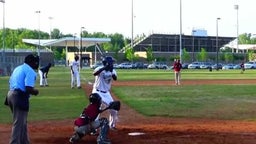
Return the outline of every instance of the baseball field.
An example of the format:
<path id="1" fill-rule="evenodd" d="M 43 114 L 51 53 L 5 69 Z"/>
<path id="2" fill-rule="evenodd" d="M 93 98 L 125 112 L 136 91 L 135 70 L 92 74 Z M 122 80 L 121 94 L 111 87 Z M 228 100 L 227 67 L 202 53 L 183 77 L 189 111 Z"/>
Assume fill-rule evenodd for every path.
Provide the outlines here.
<path id="1" fill-rule="evenodd" d="M 109 132 L 109 137 L 113 144 L 140 144 L 144 143 L 153 144 L 256 144 L 256 96 L 255 92 L 256 82 L 256 70 L 246 70 L 244 74 L 240 74 L 240 70 L 222 70 L 210 72 L 206 70 L 182 70 L 182 84 L 176 87 L 173 80 L 174 76 L 172 70 L 117 70 L 118 74 L 118 81 L 114 82 L 112 88 L 112 93 L 115 99 L 121 101 L 122 105 L 119 113 L 118 130 Z M 36 86 L 40 92 L 38 96 L 34 96 L 30 98 L 31 108 L 29 113 L 28 122 L 30 139 L 32 144 L 68 144 L 68 140 L 73 131 L 73 121 L 81 112 L 83 108 L 88 103 L 87 96 L 91 91 L 94 77 L 93 78 L 91 69 L 83 69 L 81 72 L 82 89 L 70 89 L 70 75 L 69 68 L 65 67 L 52 67 L 48 76 L 49 87 L 39 87 L 39 81 Z M 11 131 L 11 116 L 9 108 L 3 105 L 4 99 L 8 89 L 8 77 L 0 77 L 0 98 L 3 102 L 0 105 L 0 144 L 4 144 L 8 143 Z M 96 144 L 96 136 L 86 136 L 78 143 Z M 108 116 L 107 111 L 101 116 Z"/>

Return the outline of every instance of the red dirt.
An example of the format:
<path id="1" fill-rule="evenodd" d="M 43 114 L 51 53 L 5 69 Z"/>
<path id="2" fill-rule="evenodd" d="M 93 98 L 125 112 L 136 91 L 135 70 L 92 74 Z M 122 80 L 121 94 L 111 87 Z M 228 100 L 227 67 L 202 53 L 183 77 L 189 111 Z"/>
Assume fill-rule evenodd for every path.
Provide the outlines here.
<path id="1" fill-rule="evenodd" d="M 240 121 L 217 120 L 195 119 L 180 119 L 172 118 L 152 117 L 148 118 L 141 115 L 123 103 L 119 114 L 118 131 L 110 131 L 109 136 L 113 144 L 140 144 L 144 143 L 153 144 L 256 144 L 256 122 Z M 32 144 L 68 144 L 68 140 L 73 131 L 73 118 L 72 120 L 54 121 L 33 122 L 29 122 L 29 133 Z M 210 83 L 213 84 L 241 84 L 256 83 L 256 80 L 184 80 L 181 85 L 202 84 Z M 114 82 L 113 86 L 138 85 L 173 85 L 174 81 L 140 81 L 136 82 Z M 11 125 L 7 125 L 0 124 L 0 144 L 7 144 L 11 131 Z M 78 143 L 96 144 L 95 140 L 97 136 L 86 136 Z M 137 136 L 130 136 L 127 134 L 132 132 L 142 132 L 146 134 Z M 87 94 L 91 92 L 91 85 L 83 85 L 84 89 Z"/>

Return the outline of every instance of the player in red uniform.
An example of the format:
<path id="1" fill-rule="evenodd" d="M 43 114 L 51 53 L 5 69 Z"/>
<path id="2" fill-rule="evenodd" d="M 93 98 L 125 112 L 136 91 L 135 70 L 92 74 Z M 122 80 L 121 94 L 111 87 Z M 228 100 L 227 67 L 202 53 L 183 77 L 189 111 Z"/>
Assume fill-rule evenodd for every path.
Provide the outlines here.
<path id="1" fill-rule="evenodd" d="M 175 75 L 175 83 L 176 85 L 180 85 L 181 73 L 182 72 L 180 72 L 182 68 L 182 64 L 181 64 L 179 59 L 175 61 L 173 65 L 173 67 Z"/>
<path id="2" fill-rule="evenodd" d="M 98 116 L 102 111 L 100 108 L 102 103 L 101 98 L 98 93 L 92 93 L 89 97 L 90 104 L 85 108 L 84 109 L 81 115 L 76 119 L 74 123 L 75 127 L 74 128 L 75 132 L 74 133 L 71 137 L 69 141 L 72 143 L 75 143 L 79 141 L 82 137 L 96 129 L 100 128 L 100 132 L 98 137 L 97 138 L 97 144 L 111 144 L 110 140 L 107 137 L 107 136 L 109 129 L 109 123 L 107 119 L 108 118 L 101 117 L 103 118 L 96 119 Z"/>

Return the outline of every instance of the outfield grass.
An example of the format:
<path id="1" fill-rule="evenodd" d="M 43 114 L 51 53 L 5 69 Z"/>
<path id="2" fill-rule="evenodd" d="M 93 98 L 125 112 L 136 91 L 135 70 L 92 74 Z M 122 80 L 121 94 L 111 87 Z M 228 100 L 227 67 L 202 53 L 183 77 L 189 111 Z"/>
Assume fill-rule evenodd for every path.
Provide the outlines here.
<path id="1" fill-rule="evenodd" d="M 140 113 L 149 116 L 161 116 L 181 118 L 196 118 L 219 119 L 229 119 L 252 120 L 256 120 L 256 100 L 255 93 L 255 85 L 189 85 L 187 86 L 155 86 L 150 87 L 146 86 L 141 87 L 118 87 L 114 88 L 114 92 L 126 103 Z"/>
<path id="2" fill-rule="evenodd" d="M 119 98 L 137 111 L 146 115 L 151 116 L 181 117 L 184 118 L 203 118 L 226 119 L 256 120 L 256 108 L 255 85 L 220 85 L 196 85 L 175 87 L 175 86 L 164 86 L 117 87 L 113 87 L 113 91 Z M 83 90 L 73 89 L 70 88 L 70 72 L 68 67 L 53 67 L 50 70 L 48 79 L 50 86 L 41 88 L 38 81 L 36 86 L 40 91 L 39 96 L 33 97 L 31 99 L 31 108 L 29 114 L 29 121 L 48 120 L 67 119 L 77 117 L 81 112 L 83 107 L 87 105 L 88 101 Z M 249 79 L 256 78 L 256 70 L 249 70 L 245 71 L 245 74 L 240 74 L 240 70 L 223 70 L 210 72 L 207 70 L 182 70 L 182 79 Z M 123 81 L 132 80 L 130 81 L 145 80 L 169 80 L 174 78 L 172 71 L 168 70 L 118 70 L 118 80 Z M 3 102 L 0 105 L 0 123 L 6 123 L 11 122 L 11 116 L 9 108 L 3 105 L 4 99 L 8 89 L 8 81 L 9 77 L 0 77 L 0 100 Z M 86 69 L 81 72 L 82 84 L 88 81 L 93 81 L 92 70 L 90 69 Z"/>
<path id="3" fill-rule="evenodd" d="M 244 74 L 240 74 L 241 70 L 218 70 L 220 71 L 213 70 L 211 73 L 210 71 L 205 69 L 203 70 L 193 70 L 184 69 L 181 73 L 182 79 L 230 79 L 249 79 L 256 78 L 256 70 L 246 70 Z M 119 80 L 123 81 L 128 80 L 136 80 L 134 81 L 141 80 L 172 80 L 174 79 L 173 70 L 161 70 L 163 69 L 157 70 L 158 69 L 152 70 L 145 69 L 139 70 L 128 70 L 118 69 L 118 76 Z"/>

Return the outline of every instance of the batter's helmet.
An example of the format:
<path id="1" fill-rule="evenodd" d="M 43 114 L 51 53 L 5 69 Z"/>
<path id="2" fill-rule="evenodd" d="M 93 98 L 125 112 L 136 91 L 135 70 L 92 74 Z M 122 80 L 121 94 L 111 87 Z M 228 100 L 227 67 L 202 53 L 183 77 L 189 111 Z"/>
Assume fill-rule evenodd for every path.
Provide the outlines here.
<path id="1" fill-rule="evenodd" d="M 95 103 L 101 104 L 101 98 L 99 94 L 97 93 L 92 93 L 89 97 L 89 99 L 90 103 L 94 104 Z"/>
<path id="2" fill-rule="evenodd" d="M 76 62 L 79 58 L 79 56 L 77 54 L 75 57 Z"/>
<path id="3" fill-rule="evenodd" d="M 102 62 L 104 66 L 105 65 L 107 64 L 112 65 L 114 61 L 114 59 L 110 56 L 106 56 L 103 60 Z"/>

